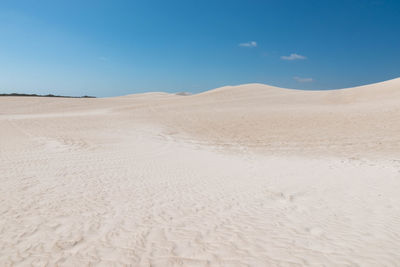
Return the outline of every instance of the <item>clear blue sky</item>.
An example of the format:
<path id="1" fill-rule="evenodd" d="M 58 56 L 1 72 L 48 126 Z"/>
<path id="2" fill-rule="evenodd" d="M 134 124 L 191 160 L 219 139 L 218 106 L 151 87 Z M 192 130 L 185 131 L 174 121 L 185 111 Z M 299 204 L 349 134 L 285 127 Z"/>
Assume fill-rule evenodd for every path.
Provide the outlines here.
<path id="1" fill-rule="evenodd" d="M 109 1 L 1 0 L 0 5 L 0 92 L 14 92 L 73 95 L 114 96 L 149 91 L 160 91 L 175 92 L 181 91 L 198 92 L 221 86 L 256 82 L 291 88 L 308 89 L 327 89 L 348 87 L 400 77 L 400 0 L 332 0 L 220 1 L 216 0 L 146 1 Z"/>

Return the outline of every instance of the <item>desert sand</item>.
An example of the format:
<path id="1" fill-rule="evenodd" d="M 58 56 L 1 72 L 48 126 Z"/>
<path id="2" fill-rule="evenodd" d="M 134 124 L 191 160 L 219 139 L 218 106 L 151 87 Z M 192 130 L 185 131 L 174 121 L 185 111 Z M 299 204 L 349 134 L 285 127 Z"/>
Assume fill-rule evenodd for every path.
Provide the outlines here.
<path id="1" fill-rule="evenodd" d="M 0 97 L 0 266 L 400 266 L 400 78 L 371 85 L 331 91 L 304 91 L 278 88 L 260 84 L 229 86 L 194 95 L 151 93 L 110 98 L 84 99 L 22 97 Z"/>

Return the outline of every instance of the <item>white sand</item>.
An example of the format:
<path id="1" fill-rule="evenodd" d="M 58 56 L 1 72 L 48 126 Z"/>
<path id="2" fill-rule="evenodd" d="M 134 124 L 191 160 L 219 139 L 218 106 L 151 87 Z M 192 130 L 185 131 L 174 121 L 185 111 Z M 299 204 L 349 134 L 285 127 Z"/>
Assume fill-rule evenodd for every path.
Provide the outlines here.
<path id="1" fill-rule="evenodd" d="M 400 266 L 400 79 L 368 86 L 327 92 L 308 92 L 276 88 L 257 84 L 221 88 L 198 95 L 184 96 L 155 93 L 103 99 L 84 99 L 0 97 L 0 266 L 84 266 L 88 265 L 111 266 Z"/>

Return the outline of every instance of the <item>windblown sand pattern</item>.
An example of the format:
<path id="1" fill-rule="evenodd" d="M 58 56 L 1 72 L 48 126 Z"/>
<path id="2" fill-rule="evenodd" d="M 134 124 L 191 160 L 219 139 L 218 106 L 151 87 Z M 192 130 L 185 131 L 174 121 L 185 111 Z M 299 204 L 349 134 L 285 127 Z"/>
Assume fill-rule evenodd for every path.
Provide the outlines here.
<path id="1" fill-rule="evenodd" d="M 400 266 L 400 78 L 386 82 L 344 90 L 308 92 L 284 89 L 257 84 L 221 88 L 197 95 L 182 95 L 155 93 L 100 99 L 81 99 L 14 97 L 0 97 L 0 266 Z"/>

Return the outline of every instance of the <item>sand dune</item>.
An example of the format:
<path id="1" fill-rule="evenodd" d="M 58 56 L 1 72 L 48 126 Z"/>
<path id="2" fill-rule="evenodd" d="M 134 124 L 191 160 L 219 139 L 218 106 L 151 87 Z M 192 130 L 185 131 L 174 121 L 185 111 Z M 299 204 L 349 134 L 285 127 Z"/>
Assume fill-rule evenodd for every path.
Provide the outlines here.
<path id="1" fill-rule="evenodd" d="M 262 152 L 275 153 L 281 152 L 296 153 L 311 153 L 337 155 L 349 157 L 386 155 L 391 154 L 396 155 L 400 149 L 400 112 L 400 78 L 382 83 L 346 89 L 327 91 L 305 91 L 285 89 L 258 84 L 253 84 L 231 87 L 225 87 L 213 90 L 197 95 L 165 100 L 151 106 L 150 120 L 157 120 L 158 123 L 169 127 L 174 134 L 188 134 L 188 140 L 194 137 L 199 141 L 216 145 L 224 144 L 234 148 L 240 146 L 251 147 Z"/>
<path id="2" fill-rule="evenodd" d="M 399 266 L 400 259 L 400 78 L 381 83 L 332 91 L 301 91 L 256 84 L 229 86 L 194 95 L 152 93 L 100 99 L 75 99 L 20 97 L 0 97 L 0 266 L 288 266 Z"/>

